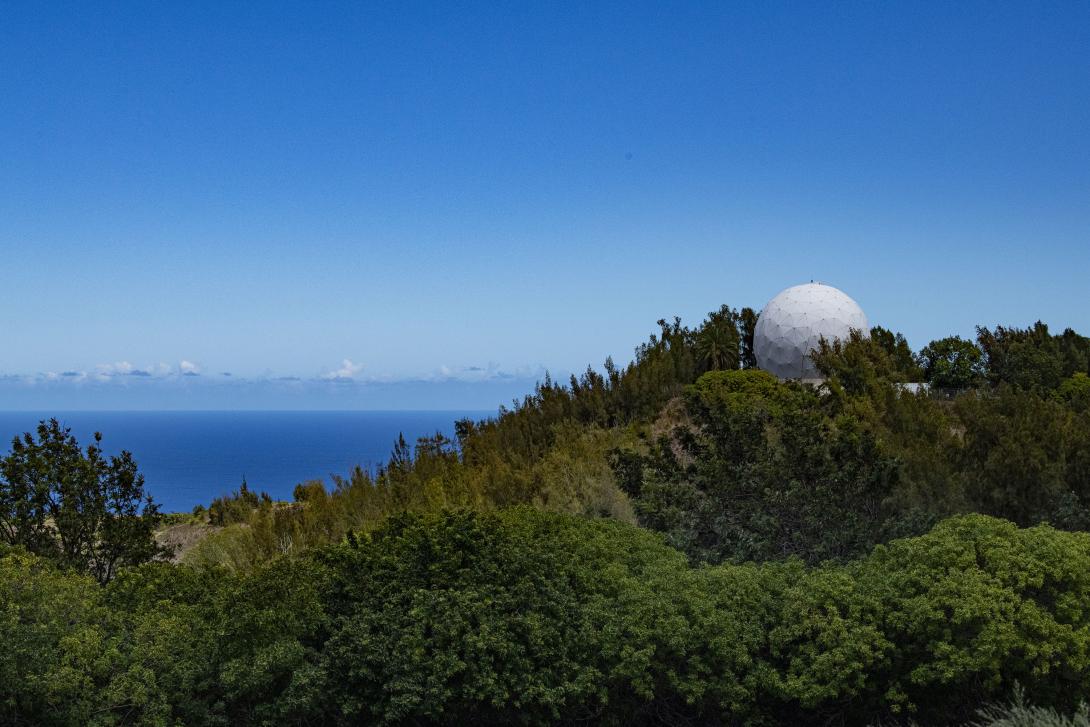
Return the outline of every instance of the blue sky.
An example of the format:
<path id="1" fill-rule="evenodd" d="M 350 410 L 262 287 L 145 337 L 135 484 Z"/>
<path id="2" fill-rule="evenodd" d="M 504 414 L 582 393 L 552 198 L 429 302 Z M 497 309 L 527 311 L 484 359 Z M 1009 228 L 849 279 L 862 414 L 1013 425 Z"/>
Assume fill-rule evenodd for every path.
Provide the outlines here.
<path id="1" fill-rule="evenodd" d="M 395 408 L 490 407 L 526 390 L 541 373 L 577 370 L 610 356 L 625 362 L 659 317 L 678 315 L 692 324 L 722 303 L 758 308 L 783 287 L 814 278 L 838 286 L 858 300 L 873 322 L 904 332 L 914 346 L 982 324 L 1090 327 L 1090 4 L 740 3 L 693 4 L 217 3 L 6 3 L 0 10 L 0 333 L 0 408 L 297 407 Z"/>

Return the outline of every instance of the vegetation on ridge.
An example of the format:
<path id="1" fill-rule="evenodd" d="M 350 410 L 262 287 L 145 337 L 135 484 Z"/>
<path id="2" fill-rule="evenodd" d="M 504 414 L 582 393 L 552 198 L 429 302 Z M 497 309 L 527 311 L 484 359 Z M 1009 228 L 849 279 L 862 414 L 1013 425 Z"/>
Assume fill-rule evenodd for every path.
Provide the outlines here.
<path id="1" fill-rule="evenodd" d="M 0 629 L 0 724 L 399 724 L 442 723 L 828 724 L 1012 722 L 1051 707 L 1069 713 L 1090 695 L 1090 340 L 1071 331 L 1053 336 L 1046 327 L 978 329 L 976 343 L 954 337 L 931 342 L 915 355 L 901 335 L 879 328 L 814 352 L 825 386 L 783 383 L 753 367 L 753 310 L 723 307 L 694 329 L 664 320 L 623 369 L 610 362 L 561 384 L 546 377 L 530 396 L 483 422 L 459 421 L 455 442 L 439 435 L 396 444 L 389 462 L 375 473 L 358 469 L 332 484 L 301 483 L 287 505 L 244 487 L 194 514 L 215 529 L 175 565 L 150 536 L 162 519 L 128 455 L 106 460 L 95 444 L 84 450 L 54 421 L 17 440 L 0 466 Z M 1016 700 L 1006 713 L 978 706 L 1007 702 L 1018 684 L 1037 711 Z"/>

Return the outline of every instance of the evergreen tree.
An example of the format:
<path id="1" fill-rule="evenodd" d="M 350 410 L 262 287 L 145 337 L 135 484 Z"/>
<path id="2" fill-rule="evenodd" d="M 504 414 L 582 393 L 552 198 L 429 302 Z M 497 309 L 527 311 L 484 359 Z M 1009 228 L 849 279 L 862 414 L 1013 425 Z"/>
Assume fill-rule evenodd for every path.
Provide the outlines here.
<path id="1" fill-rule="evenodd" d="M 102 583 L 108 582 L 122 566 L 142 563 L 163 555 L 165 551 L 155 542 L 154 531 L 161 519 L 158 507 L 144 491 L 143 480 L 130 453 L 124 450 L 119 456 L 105 457 L 100 447 L 101 435 L 96 432 L 93 443 L 83 450 L 68 428 L 62 428 L 55 418 L 39 424 L 36 437 L 30 433 L 13 440 L 10 453 L 0 461 L 0 534 L 8 544 L 20 545 L 61 565 L 89 573 Z"/>
<path id="2" fill-rule="evenodd" d="M 931 342 L 921 350 L 918 358 L 925 380 L 936 388 L 958 390 L 971 388 L 979 384 L 983 376 L 983 355 L 980 349 L 974 344 L 957 336 L 951 336 Z"/>

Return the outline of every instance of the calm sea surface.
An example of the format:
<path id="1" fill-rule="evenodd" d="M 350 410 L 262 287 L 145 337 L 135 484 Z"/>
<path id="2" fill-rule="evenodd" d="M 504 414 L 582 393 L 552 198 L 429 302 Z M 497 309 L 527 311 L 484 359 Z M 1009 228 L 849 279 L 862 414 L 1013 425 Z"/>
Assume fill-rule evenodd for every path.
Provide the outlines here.
<path id="1" fill-rule="evenodd" d="M 399 432 L 411 443 L 420 436 L 441 432 L 453 437 L 455 420 L 467 417 L 479 420 L 495 412 L 467 411 L 380 411 L 260 412 L 256 411 L 70 412 L 5 412 L 0 412 L 0 453 L 7 454 L 13 435 L 34 429 L 40 418 L 55 417 L 70 429 L 84 447 L 96 431 L 102 431 L 104 451 L 115 454 L 124 448 L 132 452 L 146 483 L 146 487 L 165 512 L 187 511 L 239 486 L 244 476 L 252 489 L 265 490 L 277 499 L 290 499 L 295 484 L 312 479 L 328 480 L 331 474 L 346 475 L 357 464 L 366 468 L 385 463 Z"/>

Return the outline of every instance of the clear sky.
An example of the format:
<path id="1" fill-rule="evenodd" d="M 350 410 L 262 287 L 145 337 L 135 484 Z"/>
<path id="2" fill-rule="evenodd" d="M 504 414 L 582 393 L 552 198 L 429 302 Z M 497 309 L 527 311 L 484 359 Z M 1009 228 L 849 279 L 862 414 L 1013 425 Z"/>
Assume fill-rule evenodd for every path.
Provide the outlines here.
<path id="1" fill-rule="evenodd" d="M 849 292 L 874 322 L 905 333 L 914 347 L 978 324 L 1090 326 L 1090 3 L 489 3 L 4 3 L 0 17 L 0 407 L 489 407 L 524 391 L 542 371 L 567 372 L 612 357 L 625 362 L 662 316 L 694 323 L 722 303 L 759 308 L 783 287 L 816 278 Z"/>

